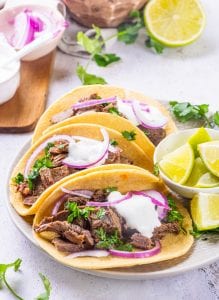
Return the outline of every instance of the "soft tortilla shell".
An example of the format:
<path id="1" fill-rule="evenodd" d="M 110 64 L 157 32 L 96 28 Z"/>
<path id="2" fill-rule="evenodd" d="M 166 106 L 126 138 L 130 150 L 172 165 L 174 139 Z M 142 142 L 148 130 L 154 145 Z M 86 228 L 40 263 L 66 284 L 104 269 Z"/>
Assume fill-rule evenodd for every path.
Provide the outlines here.
<path id="1" fill-rule="evenodd" d="M 25 166 L 30 156 L 37 147 L 46 140 L 52 136 L 61 134 L 65 134 L 75 136 L 81 136 L 95 139 L 102 140 L 102 135 L 99 128 L 103 128 L 103 126 L 88 124 L 74 124 L 67 126 L 58 128 L 55 130 L 44 136 L 33 145 L 20 160 L 14 170 L 11 177 L 15 177 L 19 172 L 24 173 Z M 68 178 L 72 178 L 86 174 L 92 171 L 92 169 L 87 169 L 68 176 L 46 189 L 40 196 L 33 206 L 29 207 L 23 204 L 23 198 L 21 193 L 17 192 L 15 184 L 11 180 L 10 189 L 10 200 L 12 204 L 18 213 L 23 216 L 35 214 L 41 204 L 46 198 L 60 183 L 68 180 Z M 153 167 L 153 163 L 148 158 L 143 151 L 138 145 L 133 142 L 128 141 L 122 137 L 122 135 L 113 129 L 105 128 L 109 134 L 110 138 L 115 140 L 118 142 L 118 146 L 123 150 L 123 154 L 128 158 L 132 160 L 136 166 L 148 169 L 151 171 Z M 110 165 L 103 166 L 103 168 L 110 169 L 115 169 L 116 167 L 115 163 Z M 128 169 L 131 165 L 127 165 Z M 122 163 L 121 166 L 125 166 Z"/>
<path id="2" fill-rule="evenodd" d="M 193 243 L 193 237 L 189 234 L 180 233 L 179 235 L 168 234 L 162 241 L 162 250 L 159 254 L 149 258 L 135 259 L 128 259 L 111 256 L 99 258 L 91 257 L 81 257 L 70 259 L 65 257 L 66 254 L 58 251 L 50 242 L 42 238 L 40 234 L 38 234 L 33 231 L 34 236 L 41 247 L 54 258 L 63 264 L 69 266 L 82 269 L 99 269 L 123 267 L 129 267 L 133 266 L 153 263 L 171 259 L 184 255 L 191 247 Z M 159 190 L 163 192 L 165 188 L 161 182 L 153 175 L 146 171 L 136 170 L 121 169 L 119 170 L 108 170 L 101 172 L 94 172 L 81 177 L 76 178 L 65 183 L 63 187 L 70 189 L 102 189 L 111 186 L 117 186 L 119 191 L 125 193 L 132 190 L 155 189 Z M 59 187 L 51 194 L 40 208 L 37 213 L 34 220 L 34 226 L 38 225 L 43 218 L 50 215 L 51 210 L 57 199 L 63 195 Z M 177 205 L 180 211 L 184 216 L 183 226 L 188 232 L 192 227 L 192 223 L 189 215 L 186 209 L 181 204 L 177 202 Z"/>
<path id="3" fill-rule="evenodd" d="M 106 98 L 114 96 L 117 96 L 122 99 L 135 99 L 148 104 L 156 107 L 168 118 L 168 122 L 165 128 L 167 135 L 177 130 L 176 126 L 170 115 L 168 111 L 162 104 L 155 100 L 140 93 L 132 91 L 127 90 L 123 88 L 113 86 L 103 85 L 90 85 L 86 86 L 82 86 L 74 89 L 68 93 L 63 96 L 51 105 L 44 113 L 41 117 L 35 129 L 32 140 L 34 144 L 41 136 L 46 129 L 51 126 L 50 119 L 56 114 L 69 108 L 76 102 L 80 99 L 84 98 L 96 93 L 102 98 Z M 138 130 L 137 132 L 140 138 L 144 140 L 141 143 L 139 138 L 135 139 L 141 148 L 144 143 L 143 150 L 148 152 L 152 158 L 154 150 L 154 147 L 150 140 L 144 135 L 139 135 Z M 118 121 L 115 121 L 115 129 L 119 130 L 120 127 L 128 129 L 126 127 L 127 125 L 131 129 L 136 130 L 136 127 L 132 125 L 129 121 L 125 122 L 123 127 L 122 121 L 125 118 L 118 118 Z M 112 118 L 113 122 L 117 118 Z M 68 121 L 71 122 L 71 120 Z M 90 121 L 87 122 L 90 123 Z M 118 124 L 121 123 L 121 125 Z"/>

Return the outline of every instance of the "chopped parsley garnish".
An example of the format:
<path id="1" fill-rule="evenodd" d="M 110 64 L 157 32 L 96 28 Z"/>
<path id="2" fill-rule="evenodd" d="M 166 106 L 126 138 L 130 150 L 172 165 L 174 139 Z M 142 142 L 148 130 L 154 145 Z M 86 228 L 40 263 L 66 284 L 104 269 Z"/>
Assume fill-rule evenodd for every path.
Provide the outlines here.
<path id="1" fill-rule="evenodd" d="M 51 286 L 50 282 L 46 276 L 41 273 L 39 273 L 39 275 L 43 283 L 45 290 L 45 292 L 39 295 L 36 299 L 37 300 L 49 300 L 51 292 Z"/>
<path id="2" fill-rule="evenodd" d="M 171 209 L 171 210 L 168 211 L 166 219 L 169 222 L 178 222 L 182 231 L 185 233 L 186 233 L 186 231 L 183 227 L 183 222 L 184 216 L 179 212 L 175 202 L 171 196 L 169 196 L 167 197 L 168 201 L 168 204 Z"/>
<path id="3" fill-rule="evenodd" d="M 70 201 L 66 203 L 65 208 L 68 209 L 69 213 L 67 220 L 70 223 L 74 222 L 72 221 L 78 218 L 85 218 L 83 219 L 87 220 L 90 214 L 90 212 L 94 211 L 96 209 L 93 207 L 89 207 L 79 208 L 76 202 L 70 202 Z"/>
<path id="4" fill-rule="evenodd" d="M 13 295 L 16 298 L 20 300 L 23 300 L 23 298 L 21 298 L 9 284 L 6 278 L 6 273 L 9 268 L 14 268 L 14 270 L 16 273 L 19 269 L 22 261 L 20 258 L 9 264 L 0 264 L 0 288 L 2 288 L 4 284 Z"/>
<path id="5" fill-rule="evenodd" d="M 107 187 L 106 189 L 105 187 L 105 192 L 108 193 L 110 193 L 114 191 L 117 191 L 117 187 Z"/>
<path id="6" fill-rule="evenodd" d="M 116 107 L 110 107 L 108 110 L 109 113 L 116 115 L 120 115 L 120 113 Z"/>
<path id="7" fill-rule="evenodd" d="M 155 163 L 153 167 L 153 173 L 155 176 L 159 176 L 159 167 L 158 163 Z"/>
<path id="8" fill-rule="evenodd" d="M 190 234 L 194 236 L 194 238 L 198 239 L 202 237 L 205 234 L 219 234 L 219 227 L 218 227 L 214 229 L 202 231 L 198 230 L 197 226 L 193 223 L 193 228 L 194 229 L 190 230 Z"/>
<path id="9" fill-rule="evenodd" d="M 149 48 L 153 48 L 157 54 L 162 54 L 165 47 L 165 46 L 151 37 L 149 36 L 145 42 L 145 46 Z"/>
<path id="10" fill-rule="evenodd" d="M 81 65 L 79 63 L 77 66 L 76 72 L 83 85 L 101 84 L 105 84 L 107 83 L 104 78 L 97 76 L 93 74 L 87 73 L 86 69 Z"/>
<path id="11" fill-rule="evenodd" d="M 45 154 L 48 155 L 49 155 L 49 152 L 50 148 L 54 147 L 55 145 L 56 144 L 52 143 L 49 142 L 45 148 Z M 57 146 L 59 147 L 58 148 L 61 146 L 63 147 L 65 145 L 61 144 Z"/>
<path id="12" fill-rule="evenodd" d="M 96 245 L 97 248 L 106 249 L 117 249 L 123 251 L 130 251 L 130 253 L 133 249 L 132 245 L 127 243 L 125 243 L 119 238 L 118 233 L 116 230 L 113 234 L 107 234 L 103 228 L 100 228 L 95 231 L 99 239 L 99 241 Z"/>
<path id="13" fill-rule="evenodd" d="M 130 131 L 122 131 L 122 133 L 123 137 L 129 141 L 135 140 L 136 133 L 133 131 L 128 132 Z"/>
<path id="14" fill-rule="evenodd" d="M 23 174 L 19 173 L 18 173 L 16 177 L 13 178 L 13 179 L 16 184 L 20 184 L 20 183 L 24 182 L 24 178 Z"/>
<path id="15" fill-rule="evenodd" d="M 110 144 L 113 146 L 117 146 L 118 144 L 118 142 L 117 141 L 113 139 L 114 140 L 110 140 Z"/>
<path id="16" fill-rule="evenodd" d="M 101 208 L 97 211 L 96 215 L 98 219 L 102 219 L 105 215 L 106 213 L 105 209 Z"/>
<path id="17" fill-rule="evenodd" d="M 120 60 L 121 60 L 121 58 L 115 54 L 113 53 L 106 54 L 104 53 L 98 53 L 94 55 L 94 58 L 93 58 L 98 66 L 105 67 L 114 62 L 116 62 Z"/>

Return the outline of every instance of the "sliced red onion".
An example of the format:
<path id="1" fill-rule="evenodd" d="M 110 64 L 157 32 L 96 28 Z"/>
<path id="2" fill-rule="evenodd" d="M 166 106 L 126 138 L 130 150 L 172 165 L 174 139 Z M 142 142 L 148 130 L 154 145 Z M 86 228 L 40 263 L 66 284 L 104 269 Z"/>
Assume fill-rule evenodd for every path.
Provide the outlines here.
<path id="1" fill-rule="evenodd" d="M 71 195 L 83 197 L 89 199 L 92 197 L 93 193 L 93 191 L 87 190 L 69 190 L 63 187 L 61 187 L 61 189 L 63 192 Z"/>
<path id="2" fill-rule="evenodd" d="M 116 250 L 117 249 L 110 249 L 109 252 L 111 255 L 126 258 L 144 258 L 153 256 L 157 254 L 161 251 L 161 246 L 159 242 L 157 240 L 155 243 L 155 247 L 149 250 L 141 251 L 132 252 Z"/>
<path id="3" fill-rule="evenodd" d="M 61 140 L 65 140 L 69 142 L 71 142 L 73 138 L 67 135 L 57 135 L 48 139 L 38 146 L 32 154 L 28 160 L 26 165 L 25 167 L 24 176 L 27 177 L 29 172 L 29 170 L 31 166 L 34 159 L 44 150 L 48 143 L 50 143 Z"/>
<path id="4" fill-rule="evenodd" d="M 87 204 L 85 205 L 89 206 L 104 207 L 113 206 L 122 202 L 131 198 L 132 196 L 132 192 L 128 192 L 127 194 L 119 199 L 114 201 L 98 202 L 87 202 Z"/>
<path id="5" fill-rule="evenodd" d="M 77 104 L 72 105 L 72 107 L 74 110 L 79 109 L 90 107 L 106 103 L 115 103 L 117 101 L 117 97 L 109 97 L 111 98 L 101 99 L 95 99 L 87 101 L 81 102 L 75 103 Z"/>
<path id="6" fill-rule="evenodd" d="M 59 200 L 58 200 L 53 208 L 51 213 L 52 215 L 53 216 L 57 214 L 62 204 L 66 201 L 67 197 L 67 195 L 62 196 Z"/>
<path id="7" fill-rule="evenodd" d="M 103 136 L 103 141 L 102 150 L 99 157 L 96 160 L 85 164 L 83 161 L 83 163 L 79 163 L 71 158 L 69 157 L 65 158 L 63 161 L 64 164 L 72 168 L 81 169 L 85 169 L 90 167 L 95 166 L 105 158 L 108 152 L 109 144 L 110 142 L 108 132 L 103 128 L 100 129 L 100 130 Z"/>
<path id="8" fill-rule="evenodd" d="M 146 128 L 152 128 L 154 129 L 163 127 L 167 122 L 167 118 L 166 117 L 162 115 L 162 113 L 158 111 L 155 107 L 149 106 L 149 112 L 147 108 L 147 110 L 142 110 L 142 108 L 139 102 L 135 101 L 133 101 L 132 106 L 133 111 L 137 119 L 142 126 Z M 154 117 L 154 118 L 151 117 L 155 116 Z"/>
<path id="9" fill-rule="evenodd" d="M 105 250 L 98 250 L 94 249 L 96 250 L 87 250 L 79 252 L 77 252 L 67 255 L 66 258 L 70 258 L 68 259 L 79 257 L 104 257 L 109 256 L 109 252 Z"/>

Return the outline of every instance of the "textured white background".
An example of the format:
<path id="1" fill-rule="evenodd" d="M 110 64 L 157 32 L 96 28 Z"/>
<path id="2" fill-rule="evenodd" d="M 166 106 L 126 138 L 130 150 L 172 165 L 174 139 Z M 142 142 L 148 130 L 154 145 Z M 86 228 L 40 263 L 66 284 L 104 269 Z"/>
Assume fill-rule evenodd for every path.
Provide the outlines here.
<path id="1" fill-rule="evenodd" d="M 212 300 L 219 299 L 219 262 L 205 268 L 189 272 L 176 277 L 134 282 L 99 278 L 77 272 L 66 268 L 53 261 L 42 253 L 21 235 L 9 218 L 4 202 L 6 201 L 6 176 L 11 162 L 21 147 L 29 139 L 30 134 L 13 135 L 5 134 L 0 136 L 0 246 L 0 263 L 9 262 L 19 257 L 23 258 L 22 271 L 18 274 L 10 273 L 9 278 L 20 294 L 27 300 L 31 300 L 43 290 L 37 272 L 42 272 L 48 276 L 52 284 L 52 300 L 91 299 L 170 299 L 188 299 L 195 300 L 199 299 Z M 158 99 L 168 99 L 186 100 L 211 104 L 212 110 L 219 109 L 218 99 L 219 89 L 219 40 L 218 36 L 219 20 L 218 14 L 219 8 L 218 0 L 202 0 L 207 16 L 207 27 L 201 38 L 194 44 L 183 49 L 168 49 L 161 55 L 156 55 L 143 47 L 142 40 L 132 46 L 126 46 L 117 42 L 111 45 L 110 51 L 117 52 L 122 58 L 122 62 L 105 69 L 100 69 L 93 65 L 89 71 L 105 77 L 109 83 L 140 91 Z M 80 84 L 75 74 L 75 70 L 78 59 L 71 57 L 58 52 L 49 93 L 49 100 L 47 104 L 51 103 L 64 93 Z M 0 294 L 0 300 L 9 300 L 14 298 L 4 289 Z M 80 63 L 86 63 L 82 59 Z"/>

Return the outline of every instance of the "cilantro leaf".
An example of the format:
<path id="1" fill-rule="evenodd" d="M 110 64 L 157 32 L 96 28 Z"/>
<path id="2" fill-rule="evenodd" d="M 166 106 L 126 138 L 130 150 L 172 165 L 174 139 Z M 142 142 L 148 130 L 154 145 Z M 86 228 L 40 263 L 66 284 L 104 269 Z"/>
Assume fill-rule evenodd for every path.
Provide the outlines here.
<path id="1" fill-rule="evenodd" d="M 177 119 L 179 121 L 183 123 L 188 122 L 186 121 L 202 119 L 205 121 L 208 121 L 208 119 L 206 115 L 207 114 L 209 109 L 209 105 L 208 104 L 194 105 L 188 102 L 184 102 L 170 101 L 169 103 L 171 107 L 171 110 L 174 115 Z"/>
<path id="2" fill-rule="evenodd" d="M 101 40 L 100 39 L 101 34 L 99 28 L 95 26 L 96 27 L 92 27 L 95 28 L 96 34 L 94 38 L 89 38 L 86 34 L 82 32 L 78 32 L 77 35 L 77 40 L 78 44 L 82 46 L 87 52 L 93 55 L 102 51 L 102 44 L 103 44 Z"/>
<path id="3" fill-rule="evenodd" d="M 103 54 L 99 53 L 96 53 L 93 58 L 95 62 L 96 62 L 98 66 L 105 67 L 110 64 L 114 62 L 116 62 L 120 60 L 121 60 L 121 58 L 115 54 L 111 53 L 110 54 L 102 53 Z"/>
<path id="4" fill-rule="evenodd" d="M 85 69 L 82 65 L 78 64 L 77 67 L 76 71 L 78 76 L 81 81 L 83 85 L 102 84 L 106 84 L 107 83 L 104 78 L 100 77 L 97 76 L 93 74 L 87 73 Z"/>
<path id="5" fill-rule="evenodd" d="M 80 218 L 84 218 L 86 220 L 88 219 L 90 212 L 95 210 L 95 208 L 93 207 L 87 207 L 89 206 L 82 208 L 84 209 L 79 208 L 76 202 L 70 202 L 70 201 L 66 203 L 65 208 L 68 209 L 69 213 L 67 220 L 70 223 L 72 223 L 74 219 Z"/>
<path id="6" fill-rule="evenodd" d="M 106 212 L 105 209 L 101 208 L 97 211 L 96 215 L 98 219 L 102 219 L 104 217 Z"/>
<path id="7" fill-rule="evenodd" d="M 106 188 L 105 189 L 106 194 L 107 193 L 111 193 L 111 192 L 119 190 L 116 188 L 118 187 L 108 187 Z"/>
<path id="8" fill-rule="evenodd" d="M 139 32 L 140 29 L 144 27 L 143 13 L 135 10 L 130 13 L 130 17 L 128 21 L 124 23 L 121 24 L 118 28 L 118 32 L 117 36 L 118 40 L 125 43 L 126 44 L 131 44 L 135 42 L 138 36 Z"/>
<path id="9" fill-rule="evenodd" d="M 136 133 L 133 131 L 128 132 L 130 131 L 122 131 L 122 133 L 123 137 L 129 141 L 135 140 Z"/>
<path id="10" fill-rule="evenodd" d="M 155 163 L 153 169 L 153 173 L 155 176 L 159 176 L 159 167 L 158 163 Z"/>
<path id="11" fill-rule="evenodd" d="M 193 228 L 194 229 L 190 230 L 190 234 L 194 236 L 194 238 L 198 239 L 202 237 L 205 234 L 213 234 L 217 233 L 218 235 L 219 231 L 219 227 L 218 227 L 214 229 L 202 231 L 198 230 L 197 226 L 193 223 Z"/>
<path id="12" fill-rule="evenodd" d="M 13 178 L 13 180 L 16 184 L 20 184 L 20 183 L 24 182 L 24 175 L 20 173 L 19 172 L 16 176 L 16 177 Z"/>
<path id="13" fill-rule="evenodd" d="M 51 292 L 51 286 L 50 282 L 46 276 L 41 273 L 39 273 L 39 275 L 43 283 L 45 290 L 45 292 L 39 295 L 36 299 L 37 300 L 49 300 Z"/>
<path id="14" fill-rule="evenodd" d="M 117 249 L 123 251 L 132 251 L 133 249 L 132 245 L 127 243 L 125 243 L 119 238 L 118 233 L 116 230 L 113 234 L 107 234 L 105 230 L 102 228 L 100 228 L 95 231 L 99 239 L 99 241 L 96 245 L 97 248 L 106 249 Z"/>
<path id="15" fill-rule="evenodd" d="M 5 285 L 8 289 L 14 296 L 16 298 L 20 300 L 24 300 L 25 299 L 21 298 L 9 284 L 6 278 L 6 273 L 9 268 L 13 267 L 15 272 L 17 272 L 19 269 L 22 262 L 22 261 L 20 258 L 9 264 L 0 264 L 0 287 L 1 289 L 4 283 Z"/>
<path id="16" fill-rule="evenodd" d="M 216 111 L 213 116 L 213 120 L 216 125 L 219 126 L 219 111 Z"/>
<path id="17" fill-rule="evenodd" d="M 165 47 L 163 44 L 162 46 L 162 44 L 151 37 L 149 36 L 147 40 L 145 42 L 146 47 L 151 48 L 153 48 L 156 52 L 158 54 L 162 54 Z"/>
<path id="18" fill-rule="evenodd" d="M 182 231 L 185 233 L 187 233 L 185 229 L 183 228 L 183 224 L 184 216 L 179 212 L 176 204 L 173 198 L 169 195 L 167 198 L 170 209 L 167 214 L 166 220 L 169 222 L 178 222 L 180 226 Z"/>
<path id="19" fill-rule="evenodd" d="M 111 141 L 110 139 L 110 144 L 113 146 L 117 146 L 118 144 L 118 142 L 116 140 L 112 139 Z"/>
<path id="20" fill-rule="evenodd" d="M 108 110 L 109 113 L 116 115 L 120 115 L 120 113 L 116 107 L 110 107 Z"/>

